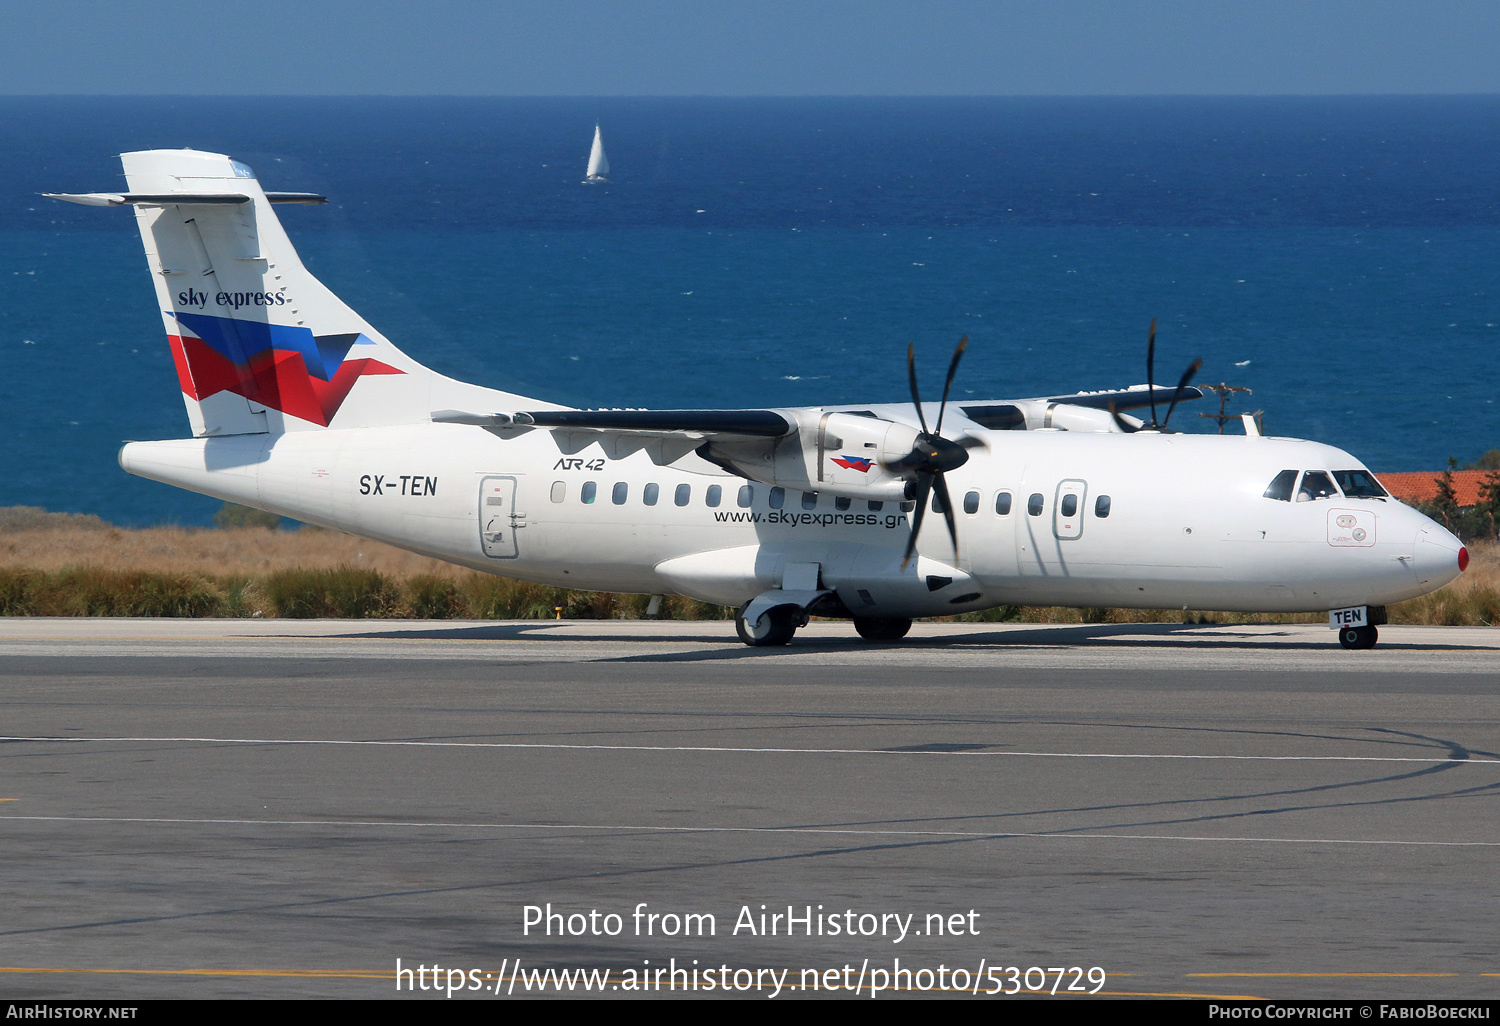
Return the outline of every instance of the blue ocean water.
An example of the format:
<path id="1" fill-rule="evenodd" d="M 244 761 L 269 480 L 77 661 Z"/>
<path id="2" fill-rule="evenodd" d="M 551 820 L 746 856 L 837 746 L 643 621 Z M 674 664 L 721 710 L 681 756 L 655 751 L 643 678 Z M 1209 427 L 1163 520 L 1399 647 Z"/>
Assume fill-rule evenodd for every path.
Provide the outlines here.
<path id="1" fill-rule="evenodd" d="M 1201 379 L 1253 388 L 1230 409 L 1264 409 L 1267 431 L 1337 443 L 1378 469 L 1426 469 L 1500 445 L 1494 383 L 1500 339 L 1500 97 L 1440 98 L 735 100 L 0 98 L 0 502 L 96 513 L 121 524 L 206 523 L 219 503 L 123 475 L 113 460 L 122 440 L 185 435 L 186 422 L 137 234 L 129 212 L 61 205 L 35 193 L 119 188 L 118 151 L 179 145 L 230 153 L 254 165 L 267 188 L 325 192 L 329 207 L 280 209 L 307 266 L 412 356 L 454 377 L 584 406 L 722 407 L 887 401 L 905 397 L 905 345 L 914 341 L 934 392 L 956 339 L 972 339 L 957 388 L 970 397 L 1030 396 L 1142 382 L 1147 323 L 1158 317 L 1158 380 L 1171 381 L 1194 356 L 1205 360 Z M 595 120 L 602 124 L 613 170 L 608 186 L 580 184 Z M 1178 410 L 1173 427 L 1210 431 L 1203 401 Z"/>

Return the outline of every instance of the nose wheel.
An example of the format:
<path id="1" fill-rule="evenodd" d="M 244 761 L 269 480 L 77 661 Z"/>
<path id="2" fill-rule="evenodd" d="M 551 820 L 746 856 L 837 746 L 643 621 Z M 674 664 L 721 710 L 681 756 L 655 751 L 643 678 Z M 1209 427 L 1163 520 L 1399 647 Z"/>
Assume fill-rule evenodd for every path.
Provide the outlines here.
<path id="1" fill-rule="evenodd" d="M 1339 629 L 1339 640 L 1342 648 L 1354 650 L 1369 649 L 1375 646 L 1378 636 L 1378 632 L 1376 626 L 1361 626 L 1359 627 L 1347 627 Z"/>

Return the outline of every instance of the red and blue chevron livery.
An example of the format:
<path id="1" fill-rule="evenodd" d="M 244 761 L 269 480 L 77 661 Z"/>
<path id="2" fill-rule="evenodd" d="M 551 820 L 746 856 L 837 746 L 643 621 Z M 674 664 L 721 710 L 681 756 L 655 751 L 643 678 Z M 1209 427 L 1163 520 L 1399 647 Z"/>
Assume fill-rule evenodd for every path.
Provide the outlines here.
<path id="1" fill-rule="evenodd" d="M 844 455 L 837 457 L 833 457 L 832 461 L 837 465 L 852 470 L 856 470 L 862 473 L 867 473 L 871 470 L 873 463 L 872 459 L 853 456 Z"/>
<path id="2" fill-rule="evenodd" d="M 307 327 L 278 325 L 195 313 L 172 312 L 183 331 L 169 337 L 182 391 L 197 401 L 226 390 L 262 405 L 326 428 L 356 382 L 363 375 L 399 375 L 405 372 L 373 358 L 347 358 L 354 347 L 376 344 L 363 333 L 316 335 Z"/>

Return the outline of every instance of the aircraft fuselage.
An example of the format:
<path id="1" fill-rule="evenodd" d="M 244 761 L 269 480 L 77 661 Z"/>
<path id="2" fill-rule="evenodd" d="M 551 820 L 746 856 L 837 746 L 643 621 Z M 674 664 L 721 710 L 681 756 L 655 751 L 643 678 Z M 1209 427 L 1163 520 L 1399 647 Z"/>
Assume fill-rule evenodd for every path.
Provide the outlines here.
<path id="1" fill-rule="evenodd" d="M 672 592 L 733 606 L 781 584 L 789 564 L 817 564 L 822 581 L 858 616 L 928 616 L 1005 604 L 1298 611 L 1393 603 L 1432 590 L 1459 574 L 1457 538 L 1395 499 L 1333 496 L 1301 501 L 1266 498 L 1267 485 L 1282 472 L 1364 470 L 1350 454 L 1318 442 L 1248 436 L 965 430 L 988 443 L 948 477 L 960 539 L 957 558 L 939 520 L 922 533 L 916 558 L 904 571 L 899 564 L 911 530 L 911 503 L 875 502 L 755 483 L 723 472 L 692 455 L 660 467 L 643 450 L 614 460 L 597 444 L 566 453 L 549 430 L 518 431 L 507 437 L 466 427 L 434 424 L 129 444 L 120 459 L 131 473 L 370 537 L 476 569 L 559 586 L 651 594 Z"/>

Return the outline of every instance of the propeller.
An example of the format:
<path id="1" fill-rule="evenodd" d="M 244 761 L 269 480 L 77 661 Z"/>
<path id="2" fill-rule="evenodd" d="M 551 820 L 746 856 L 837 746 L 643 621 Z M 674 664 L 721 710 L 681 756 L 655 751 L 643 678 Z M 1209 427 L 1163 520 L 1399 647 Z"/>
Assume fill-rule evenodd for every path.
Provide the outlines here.
<path id="1" fill-rule="evenodd" d="M 966 436 L 958 441 L 942 438 L 941 430 L 951 387 L 968 340 L 965 335 L 958 344 L 950 361 L 936 423 L 929 431 L 922 406 L 915 369 L 914 344 L 908 347 L 908 374 L 913 403 L 922 429 L 910 453 L 886 466 L 895 473 L 912 473 L 912 497 L 915 503 L 911 534 L 901 565 L 903 571 L 914 554 L 930 495 L 935 492 L 941 504 L 955 552 L 957 548 L 956 521 L 944 474 L 964 465 L 969 459 L 968 449 L 984 443 Z"/>
<path id="2" fill-rule="evenodd" d="M 1156 318 L 1152 318 L 1148 335 L 1147 370 L 1148 397 L 1151 405 L 1151 423 L 1143 425 L 1134 425 L 1124 419 L 1116 409 L 1113 400 L 1109 405 L 1109 411 L 1122 432 L 1129 433 L 1144 430 L 1162 433 L 1168 432 L 1167 424 L 1182 395 L 1202 365 L 1202 359 L 1195 359 L 1184 372 L 1175 389 L 1165 418 L 1158 424 L 1154 384 L 1154 357 L 1156 326 Z"/>

